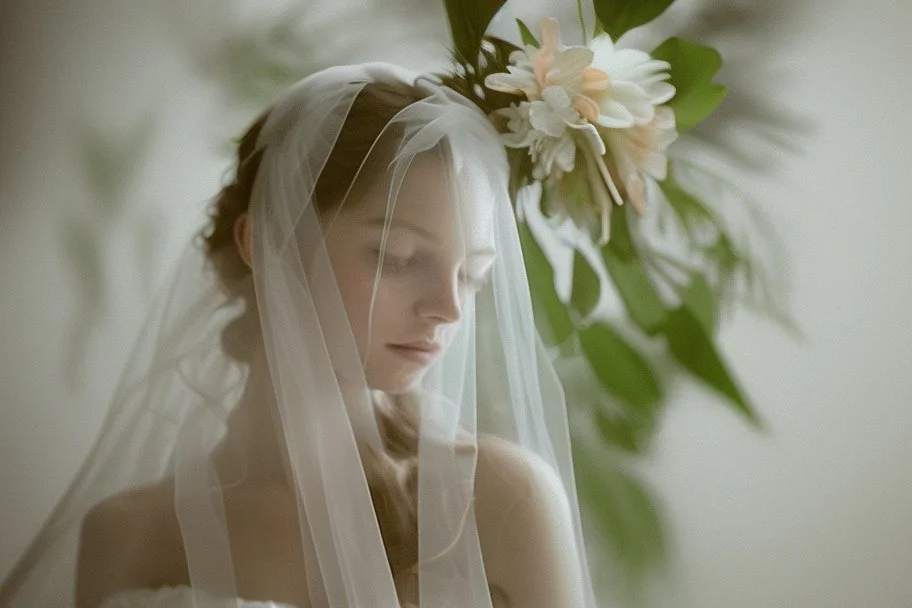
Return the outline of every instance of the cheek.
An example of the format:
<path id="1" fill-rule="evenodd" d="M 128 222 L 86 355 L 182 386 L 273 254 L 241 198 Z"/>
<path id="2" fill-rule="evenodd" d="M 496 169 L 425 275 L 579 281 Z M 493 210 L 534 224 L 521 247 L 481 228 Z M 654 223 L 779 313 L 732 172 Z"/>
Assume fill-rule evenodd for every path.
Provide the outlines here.
<path id="1" fill-rule="evenodd" d="M 340 263 L 336 269 L 337 281 L 346 311 L 359 348 L 366 346 L 370 315 L 374 316 L 372 330 L 375 338 L 382 337 L 404 319 L 407 297 L 410 290 L 405 281 L 390 277 L 381 280 L 376 290 L 376 295 L 374 299 L 375 267 L 371 264 L 355 259 L 345 263 Z M 375 300 L 371 309 L 371 298 Z"/>
<path id="2" fill-rule="evenodd" d="M 346 313 L 356 335 L 360 342 L 360 328 L 366 325 L 366 317 L 371 295 L 371 279 L 367 270 L 363 268 L 353 256 L 345 255 L 341 252 L 337 252 L 331 257 L 336 282 Z"/>
<path id="3" fill-rule="evenodd" d="M 382 335 L 394 332 L 407 321 L 410 309 L 411 295 L 414 288 L 410 285 L 410 281 L 400 278 L 389 277 L 381 280 L 378 286 L 373 308 L 373 330 L 375 335 Z M 368 310 L 371 293 L 370 286 L 367 290 L 367 303 L 365 307 L 365 316 L 371 312 Z"/>

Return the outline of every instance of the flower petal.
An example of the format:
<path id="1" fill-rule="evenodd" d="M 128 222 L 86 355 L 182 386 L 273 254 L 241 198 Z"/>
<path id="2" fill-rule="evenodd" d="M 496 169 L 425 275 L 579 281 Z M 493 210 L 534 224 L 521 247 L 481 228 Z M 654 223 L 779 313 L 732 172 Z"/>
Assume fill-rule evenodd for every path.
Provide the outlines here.
<path id="1" fill-rule="evenodd" d="M 561 138 L 555 146 L 554 155 L 554 161 L 562 171 L 569 172 L 573 170 L 575 163 L 576 147 L 571 138 Z"/>
<path id="2" fill-rule="evenodd" d="M 636 60 L 631 62 L 629 66 L 625 77 L 631 80 L 641 81 L 649 77 L 654 74 L 667 74 L 672 66 L 667 62 L 650 58 L 648 54 L 642 52 L 637 55 Z"/>
<path id="3" fill-rule="evenodd" d="M 509 56 L 509 63 L 528 69 L 531 65 L 531 57 L 539 50 L 531 46 L 527 46 L 524 50 L 520 49 L 512 51 Z"/>
<path id="4" fill-rule="evenodd" d="M 550 52 L 556 53 L 562 50 L 562 44 L 560 36 L 560 31 L 559 22 L 554 17 L 545 17 L 540 23 L 541 34 L 542 38 L 541 45 L 541 49 Z"/>
<path id="5" fill-rule="evenodd" d="M 490 89 L 497 91 L 509 93 L 514 93 L 525 92 L 530 89 L 534 90 L 537 86 L 533 76 L 525 71 L 511 71 L 511 73 L 497 73 L 488 75 L 485 79 L 485 86 Z"/>
<path id="6" fill-rule="evenodd" d="M 671 108 L 664 106 L 656 107 L 655 113 L 656 115 L 655 119 L 658 129 L 662 131 L 671 131 L 673 135 L 671 141 L 677 138 L 675 114 Z"/>
<path id="7" fill-rule="evenodd" d="M 600 134 L 594 125 L 587 123 L 569 124 L 568 126 L 582 133 L 589 148 L 598 156 L 603 156 L 606 152 L 606 146 Z"/>
<path id="8" fill-rule="evenodd" d="M 657 105 L 665 103 L 672 99 L 676 92 L 675 87 L 669 83 L 663 82 L 658 82 L 658 83 L 647 85 L 646 90 L 652 104 Z"/>
<path id="9" fill-rule="evenodd" d="M 501 135 L 501 139 L 506 147 L 523 149 L 530 147 L 540 135 L 535 130 L 530 129 L 523 133 L 507 133 Z"/>
<path id="10" fill-rule="evenodd" d="M 614 82 L 608 92 L 611 100 L 622 105 L 632 117 L 635 123 L 640 124 L 648 123 L 654 116 L 655 111 L 653 105 L 643 89 L 634 83 L 628 82 Z M 604 113 L 604 101 L 602 107 Z"/>
<path id="11" fill-rule="evenodd" d="M 597 121 L 599 125 L 610 128 L 628 128 L 634 125 L 634 117 L 624 104 L 614 100 L 610 99 L 603 101 L 600 105 L 601 112 Z"/>
<path id="12" fill-rule="evenodd" d="M 638 49 L 615 49 L 611 55 L 600 59 L 595 65 L 606 72 L 615 80 L 635 80 L 639 73 L 637 71 L 641 64 L 647 63 L 651 61 L 650 55 Z"/>
<path id="13" fill-rule="evenodd" d="M 542 101 L 534 101 L 530 107 L 529 118 L 531 124 L 534 129 L 552 137 L 560 137 L 566 130 L 566 122 L 558 115 L 557 115 L 547 103 Z"/>
<path id="14" fill-rule="evenodd" d="M 614 52 L 615 47 L 610 37 L 607 33 L 602 33 L 590 40 L 587 45 L 589 49 L 593 51 L 594 55 L 594 60 L 600 69 L 604 69 L 602 66 L 603 60 L 611 56 Z"/>
<path id="15" fill-rule="evenodd" d="M 604 91 L 609 87 L 610 81 L 608 74 L 601 70 L 590 66 L 583 71 L 583 76 L 580 88 L 584 91 Z"/>
<path id="16" fill-rule="evenodd" d="M 584 70 L 591 65 L 593 58 L 592 50 L 582 47 L 572 47 L 558 54 L 554 59 L 546 73 L 547 82 L 567 86 L 563 83 L 571 84 L 573 88 L 578 88 L 581 84 Z"/>
<path id="17" fill-rule="evenodd" d="M 552 109 L 559 109 L 569 107 L 571 104 L 571 100 L 566 91 L 562 87 L 556 86 L 552 86 L 542 90 L 542 98 Z"/>
<path id="18" fill-rule="evenodd" d="M 592 123 L 596 122 L 600 113 L 599 105 L 589 97 L 582 95 L 575 95 L 572 101 L 572 105 L 575 110 L 588 121 Z"/>

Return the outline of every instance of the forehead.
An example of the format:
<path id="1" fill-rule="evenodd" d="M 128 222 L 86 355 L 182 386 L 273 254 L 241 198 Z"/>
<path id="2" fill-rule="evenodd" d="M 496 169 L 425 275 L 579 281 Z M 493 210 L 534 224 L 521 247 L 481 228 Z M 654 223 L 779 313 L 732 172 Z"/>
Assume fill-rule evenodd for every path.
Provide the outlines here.
<path id="1" fill-rule="evenodd" d="M 464 246 L 468 250 L 482 248 L 493 248 L 493 197 L 484 191 L 468 170 L 456 170 L 443 153 L 434 150 L 414 156 L 391 203 L 390 195 L 396 186 L 393 182 L 394 170 L 390 170 L 384 178 L 377 179 L 374 187 L 368 189 L 367 196 L 353 206 L 352 211 L 365 221 L 388 217 L 390 204 L 392 204 L 392 218 L 421 228 L 442 245 Z"/>

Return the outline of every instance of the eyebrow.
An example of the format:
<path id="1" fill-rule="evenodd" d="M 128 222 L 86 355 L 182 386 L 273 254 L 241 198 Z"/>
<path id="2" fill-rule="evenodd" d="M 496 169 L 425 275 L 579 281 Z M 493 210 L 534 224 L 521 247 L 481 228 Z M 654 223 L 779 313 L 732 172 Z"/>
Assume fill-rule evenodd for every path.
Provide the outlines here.
<path id="1" fill-rule="evenodd" d="M 410 222 L 396 218 L 391 218 L 389 221 L 391 226 L 408 230 L 417 234 L 426 240 L 437 241 L 437 237 L 434 234 L 419 226 Z M 496 251 L 491 248 L 480 248 L 469 251 L 469 255 L 476 256 L 486 255 L 491 256 L 496 256 Z M 383 217 L 379 217 L 367 221 L 366 225 L 374 227 L 384 227 L 388 219 Z"/>

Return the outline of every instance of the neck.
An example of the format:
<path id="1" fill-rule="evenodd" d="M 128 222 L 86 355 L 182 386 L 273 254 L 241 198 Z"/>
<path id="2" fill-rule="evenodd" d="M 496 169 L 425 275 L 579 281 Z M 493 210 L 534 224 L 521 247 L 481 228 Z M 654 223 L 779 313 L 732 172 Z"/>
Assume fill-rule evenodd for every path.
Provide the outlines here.
<path id="1" fill-rule="evenodd" d="M 242 397 L 229 417 L 227 434 L 214 455 L 216 467 L 224 483 L 229 484 L 277 480 L 293 486 L 283 427 L 277 418 L 279 414 L 272 378 L 262 342 L 258 339 L 258 347 L 254 349 L 248 377 Z M 398 407 L 398 397 L 373 391 L 368 392 L 350 387 L 346 390 L 344 381 L 337 377 L 346 399 L 362 402 L 355 406 L 355 411 L 361 413 L 351 422 L 358 441 L 372 445 L 379 450 L 383 450 L 383 442 L 379 434 L 373 408 L 375 399 L 391 399 Z"/>
<path id="2" fill-rule="evenodd" d="M 284 437 L 281 433 L 281 426 L 275 420 L 277 413 L 272 381 L 263 348 L 255 349 L 243 395 L 228 420 L 228 431 L 215 456 L 216 465 L 225 483 L 262 481 L 267 480 L 286 480 L 287 457 L 284 448 Z"/>

